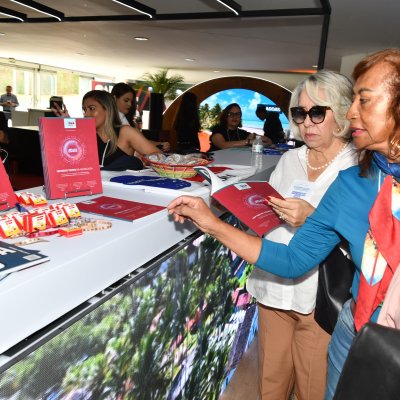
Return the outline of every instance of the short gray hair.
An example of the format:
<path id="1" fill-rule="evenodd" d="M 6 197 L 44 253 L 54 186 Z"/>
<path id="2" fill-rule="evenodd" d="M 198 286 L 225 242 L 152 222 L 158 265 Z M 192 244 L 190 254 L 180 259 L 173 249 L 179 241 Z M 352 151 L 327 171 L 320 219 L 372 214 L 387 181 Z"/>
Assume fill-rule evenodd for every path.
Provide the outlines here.
<path id="1" fill-rule="evenodd" d="M 289 118 L 292 131 L 296 139 L 301 139 L 298 125 L 293 122 L 290 110 L 290 107 L 299 107 L 299 99 L 302 91 L 305 90 L 307 94 L 316 105 L 329 106 L 332 110 L 335 120 L 339 127 L 340 131 L 332 133 L 334 136 L 340 138 L 350 141 L 351 137 L 349 130 L 350 123 L 345 116 L 352 103 L 353 89 L 353 84 L 351 80 L 342 74 L 333 71 L 325 70 L 321 70 L 316 73 L 309 76 L 299 83 L 293 92 L 290 100 L 289 111 Z M 320 91 L 324 93 L 324 97 L 321 96 Z"/>

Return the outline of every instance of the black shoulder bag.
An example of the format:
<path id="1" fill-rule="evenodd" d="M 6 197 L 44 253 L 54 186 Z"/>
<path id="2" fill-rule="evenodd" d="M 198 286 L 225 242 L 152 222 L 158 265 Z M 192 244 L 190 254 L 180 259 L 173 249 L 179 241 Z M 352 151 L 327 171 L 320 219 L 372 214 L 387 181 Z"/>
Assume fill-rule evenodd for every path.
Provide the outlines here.
<path id="1" fill-rule="evenodd" d="M 400 330 L 384 326 L 369 322 L 361 329 L 355 338 L 351 347 L 342 371 L 333 400 L 374 400 L 378 399 L 391 400 L 398 400 L 400 396 Z"/>
<path id="2" fill-rule="evenodd" d="M 331 335 L 337 321 L 338 315 L 341 310 L 343 305 L 351 296 L 350 290 L 354 275 L 355 268 L 354 264 L 350 259 L 346 257 L 340 249 L 338 244 L 324 261 L 320 263 L 319 268 L 318 285 L 314 318 L 321 328 Z"/>

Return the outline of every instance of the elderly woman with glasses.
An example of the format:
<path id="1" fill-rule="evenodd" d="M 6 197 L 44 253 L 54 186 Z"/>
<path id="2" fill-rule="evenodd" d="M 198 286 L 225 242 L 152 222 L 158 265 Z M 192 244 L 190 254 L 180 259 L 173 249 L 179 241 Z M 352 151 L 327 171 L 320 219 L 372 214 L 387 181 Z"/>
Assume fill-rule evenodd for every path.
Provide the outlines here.
<path id="1" fill-rule="evenodd" d="M 240 128 L 242 125 L 242 114 L 240 106 L 236 103 L 232 103 L 225 108 L 221 113 L 219 117 L 219 123 L 211 129 L 212 134 L 210 139 L 211 141 L 211 151 L 235 147 L 240 147 L 250 145 L 255 137 L 255 133 L 250 133 L 245 130 Z"/>
<path id="2" fill-rule="evenodd" d="M 354 83 L 352 104 L 346 114 L 350 122 L 350 131 L 360 158 L 360 164 L 340 172 L 325 194 L 314 212 L 297 231 L 288 245 L 256 237 L 240 231 L 222 221 L 213 214 L 202 199 L 186 196 L 175 199 L 168 207 L 170 214 L 174 214 L 175 221 L 182 222 L 189 217 L 199 229 L 212 235 L 244 259 L 264 270 L 282 277 L 293 278 L 303 276 L 313 269 L 314 265 L 321 262 L 340 241 L 343 236 L 348 242 L 351 255 L 356 267 L 351 292 L 352 298 L 343 305 L 330 341 L 328 352 L 328 372 L 326 400 L 332 399 L 349 350 L 357 333 L 370 321 L 376 322 L 390 283 L 400 263 L 400 49 L 387 49 L 369 55 L 362 59 L 353 70 Z M 308 164 L 314 168 L 333 163 L 312 157 L 308 153 Z M 307 112 L 305 122 L 310 120 L 310 105 L 300 104 Z M 326 113 L 325 118 L 332 112 L 332 105 L 319 103 L 331 107 Z M 311 113 L 315 122 L 320 120 L 315 114 Z M 278 204 L 278 212 L 286 213 Z M 305 133 L 315 131 L 309 127 Z M 383 380 L 376 385 L 385 385 Z M 389 375 L 390 379 L 398 378 Z M 322 164 L 314 164 L 319 160 Z"/>
<path id="3" fill-rule="evenodd" d="M 352 82 L 344 76 L 332 71 L 321 71 L 303 80 L 295 89 L 291 97 L 289 114 L 292 130 L 296 138 L 304 141 L 304 145 L 285 154 L 270 177 L 270 182 L 286 199 L 270 198 L 273 208 L 286 223 L 268 234 L 266 238 L 285 244 L 289 243 L 297 228 L 311 215 L 326 191 L 340 171 L 357 163 L 356 151 L 350 142 L 349 121 L 345 118 L 352 99 Z M 258 268 L 253 270 L 247 283 L 247 289 L 258 301 L 259 386 L 260 398 L 269 400 L 288 399 L 293 388 L 296 400 L 316 400 L 324 398 L 327 373 L 327 355 L 330 336 L 314 321 L 314 311 L 318 282 L 318 268 L 316 263 L 315 267 L 304 276 L 295 279 L 278 277 Z"/>
<path id="4" fill-rule="evenodd" d="M 346 114 L 351 104 L 352 94 L 352 83 L 348 78 L 335 72 L 323 70 L 304 79 L 295 89 L 291 97 L 289 115 L 292 129 L 297 139 L 301 139 L 305 144 L 284 154 L 270 178 L 270 183 L 285 199 L 270 198 L 270 204 L 285 223 L 267 234 L 266 239 L 283 244 L 288 244 L 296 231 L 314 211 L 323 196 L 340 171 L 356 164 L 357 156 L 350 139 L 349 122 L 346 118 Z M 258 307 L 259 385 L 259 399 L 280 400 L 289 399 L 293 390 L 297 400 L 319 400 L 324 398 L 327 375 L 329 335 L 314 321 L 314 312 L 318 282 L 318 261 L 315 261 L 306 275 L 299 277 L 279 277 L 259 268 L 253 270 L 246 285 L 249 292 L 257 299 Z M 243 234 L 235 230 L 229 233 L 231 237 Z"/>

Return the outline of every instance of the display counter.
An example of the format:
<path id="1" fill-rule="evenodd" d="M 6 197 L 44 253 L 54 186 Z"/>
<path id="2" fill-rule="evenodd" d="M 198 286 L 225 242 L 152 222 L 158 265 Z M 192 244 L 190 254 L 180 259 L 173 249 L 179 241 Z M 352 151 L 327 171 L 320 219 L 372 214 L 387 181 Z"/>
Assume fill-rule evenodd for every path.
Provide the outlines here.
<path id="1" fill-rule="evenodd" d="M 134 283 L 135 279 L 142 277 L 146 279 L 148 272 L 156 265 L 161 266 L 163 261 L 177 256 L 179 249 L 189 246 L 199 234 L 192 223 L 175 224 L 165 209 L 144 219 L 128 222 L 116 219 L 110 219 L 113 228 L 100 231 L 86 232 L 81 236 L 70 238 L 51 236 L 45 237 L 43 242 L 31 244 L 30 248 L 40 250 L 49 257 L 51 261 L 11 274 L 0 282 L 0 318 L 2 322 L 0 333 L 0 372 L 8 369 L 31 352 L 62 332 L 73 323 L 97 307 L 96 303 L 102 304 L 118 286 Z M 112 197 L 165 206 L 176 196 L 182 193 L 155 193 L 110 185 L 105 182 L 103 194 Z M 215 162 L 219 164 L 252 165 L 251 149 L 230 150 L 215 151 Z M 258 163 L 257 173 L 249 179 L 267 180 L 280 156 L 262 156 L 262 164 Z M 195 183 L 191 193 L 208 199 L 208 191 L 204 184 Z M 82 201 L 90 197 L 78 197 L 67 200 L 71 202 Z M 0 398 L 3 383 L 0 378 Z M 151 285 L 148 281 L 145 286 Z"/>

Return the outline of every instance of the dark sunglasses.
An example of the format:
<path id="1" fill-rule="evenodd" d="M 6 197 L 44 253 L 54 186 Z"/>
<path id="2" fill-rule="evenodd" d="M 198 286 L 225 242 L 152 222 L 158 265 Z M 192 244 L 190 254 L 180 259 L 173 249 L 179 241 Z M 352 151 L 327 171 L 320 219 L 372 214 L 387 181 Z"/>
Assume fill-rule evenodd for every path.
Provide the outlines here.
<path id="1" fill-rule="evenodd" d="M 294 107 L 290 108 L 292 120 L 297 124 L 303 124 L 308 114 L 311 121 L 315 124 L 319 124 L 323 122 L 325 118 L 327 110 L 331 110 L 331 108 L 327 106 L 317 106 L 319 105 L 311 107 L 308 111 L 302 107 Z"/>

